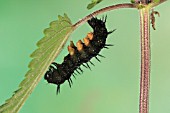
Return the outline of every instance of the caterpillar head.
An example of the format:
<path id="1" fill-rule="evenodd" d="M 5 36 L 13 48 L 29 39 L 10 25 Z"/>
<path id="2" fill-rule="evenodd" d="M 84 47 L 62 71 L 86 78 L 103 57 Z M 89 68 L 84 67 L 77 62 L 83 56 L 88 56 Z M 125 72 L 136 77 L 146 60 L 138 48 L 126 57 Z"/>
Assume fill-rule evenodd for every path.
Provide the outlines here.
<path id="1" fill-rule="evenodd" d="M 60 84 L 64 82 L 63 81 L 62 78 L 57 70 L 53 68 L 50 68 L 49 71 L 46 72 L 44 76 L 44 79 L 47 80 L 48 83 Z"/>
<path id="2" fill-rule="evenodd" d="M 53 79 L 52 81 L 53 76 L 52 78 L 53 73 L 54 72 L 50 70 L 46 72 L 44 76 L 44 79 L 48 81 L 48 83 L 52 83 Z"/>

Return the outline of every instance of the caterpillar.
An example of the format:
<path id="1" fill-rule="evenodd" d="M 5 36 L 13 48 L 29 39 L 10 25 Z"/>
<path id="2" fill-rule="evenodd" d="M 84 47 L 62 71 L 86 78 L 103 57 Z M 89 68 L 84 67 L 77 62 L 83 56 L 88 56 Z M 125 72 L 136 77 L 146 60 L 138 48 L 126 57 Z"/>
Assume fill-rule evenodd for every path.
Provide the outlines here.
<path id="1" fill-rule="evenodd" d="M 136 3 L 137 4 L 142 3 L 142 0 L 131 0 L 132 3 Z M 146 0 L 146 2 L 145 0 L 146 4 L 148 4 L 154 1 L 152 0 Z"/>
<path id="2" fill-rule="evenodd" d="M 104 17 L 101 19 L 97 19 L 96 17 L 92 17 L 89 21 L 88 19 L 88 24 L 92 27 L 93 31 L 93 32 L 88 33 L 86 37 L 82 40 L 84 41 L 83 43 L 80 39 L 76 44 L 76 47 L 73 42 L 74 41 L 70 41 L 70 45 L 68 46 L 68 50 L 69 54 L 68 55 L 64 57 L 64 61 L 60 64 L 53 62 L 51 66 L 50 64 L 48 71 L 45 73 L 44 78 L 49 83 L 56 84 L 57 86 L 57 95 L 60 91 L 60 85 L 64 83 L 67 80 L 69 84 L 70 88 L 72 83 L 71 76 L 75 77 L 74 74 L 77 74 L 73 72 L 76 71 L 78 72 L 76 73 L 80 73 L 79 71 L 83 72 L 83 70 L 79 67 L 82 65 L 87 68 L 91 69 L 88 63 L 89 61 L 93 66 L 94 64 L 90 61 L 94 56 L 100 63 L 100 61 L 97 56 L 105 57 L 101 55 L 98 53 L 102 50 L 100 49 L 107 48 L 108 50 L 108 46 L 114 46 L 110 44 L 106 44 L 106 39 L 108 35 L 115 31 L 115 30 L 110 31 L 108 32 L 105 25 L 107 17 L 107 15 L 104 19 Z M 53 65 L 55 66 L 52 66 Z"/>

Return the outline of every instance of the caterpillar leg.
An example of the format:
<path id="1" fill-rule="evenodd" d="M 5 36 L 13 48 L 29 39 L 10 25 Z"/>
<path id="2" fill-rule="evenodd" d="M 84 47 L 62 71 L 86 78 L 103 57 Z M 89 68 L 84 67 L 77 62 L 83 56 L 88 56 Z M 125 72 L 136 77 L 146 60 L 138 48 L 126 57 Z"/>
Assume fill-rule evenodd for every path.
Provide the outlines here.
<path id="1" fill-rule="evenodd" d="M 56 69 L 51 65 L 50 64 L 49 69 Z"/>
<path id="2" fill-rule="evenodd" d="M 45 73 L 44 78 L 46 81 L 48 79 L 51 74 L 52 76 L 52 74 L 55 69 L 54 67 L 50 65 L 49 68 L 49 70 Z"/>
<path id="3" fill-rule="evenodd" d="M 57 62 L 53 62 L 51 63 L 57 67 L 61 64 L 55 63 Z"/>

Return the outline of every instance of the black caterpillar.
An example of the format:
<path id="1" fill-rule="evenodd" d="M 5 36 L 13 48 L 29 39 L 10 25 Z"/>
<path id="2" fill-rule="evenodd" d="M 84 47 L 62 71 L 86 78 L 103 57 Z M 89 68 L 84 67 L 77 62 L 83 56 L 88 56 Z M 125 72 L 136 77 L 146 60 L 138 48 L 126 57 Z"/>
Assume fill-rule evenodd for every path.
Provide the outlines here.
<path id="1" fill-rule="evenodd" d="M 132 0 L 134 1 L 131 0 L 133 4 L 134 3 L 141 3 L 143 1 L 141 0 Z M 146 4 L 148 4 L 154 1 L 152 0 L 146 0 L 146 2 L 145 0 Z"/>
<path id="2" fill-rule="evenodd" d="M 48 83 L 56 84 L 57 86 L 57 95 L 60 91 L 60 85 L 64 83 L 67 80 L 69 83 L 70 88 L 71 87 L 72 79 L 71 81 L 71 76 L 72 74 L 75 78 L 74 73 L 75 75 L 74 71 L 76 71 L 79 73 L 80 73 L 79 71 L 83 72 L 83 71 L 80 67 L 80 65 L 84 65 L 83 66 L 90 69 L 90 67 L 88 63 L 86 62 L 90 62 L 93 66 L 94 64 L 89 60 L 94 57 L 99 61 L 100 61 L 97 57 L 97 55 L 103 57 L 103 56 L 98 53 L 104 48 L 109 48 L 106 46 L 114 46 L 110 44 L 106 44 L 105 45 L 107 36 L 115 30 L 108 32 L 105 25 L 106 19 L 106 17 L 101 19 L 98 19 L 93 17 L 92 19 L 88 20 L 88 24 L 93 28 L 93 34 L 92 32 L 88 33 L 86 37 L 83 39 L 84 43 L 80 40 L 76 43 L 76 47 L 72 41 L 70 42 L 70 46 L 68 46 L 69 55 L 68 53 L 68 55 L 64 57 L 64 60 L 62 64 L 58 64 L 54 62 L 52 63 L 54 66 L 50 65 L 49 69 L 45 74 L 44 79 L 47 80 Z"/>

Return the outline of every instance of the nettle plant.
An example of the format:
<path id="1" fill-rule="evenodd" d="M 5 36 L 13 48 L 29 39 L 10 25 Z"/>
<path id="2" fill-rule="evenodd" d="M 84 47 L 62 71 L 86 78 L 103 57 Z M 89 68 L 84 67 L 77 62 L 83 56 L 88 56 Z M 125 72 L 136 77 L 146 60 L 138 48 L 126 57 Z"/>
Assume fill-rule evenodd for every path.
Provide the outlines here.
<path id="1" fill-rule="evenodd" d="M 131 3 L 118 4 L 106 7 L 98 10 L 86 16 L 73 25 L 71 21 L 67 15 L 62 16 L 58 16 L 58 20 L 54 21 L 50 23 L 50 27 L 44 30 L 45 37 L 42 38 L 37 44 L 38 48 L 31 54 L 32 60 L 29 65 L 30 70 L 26 73 L 25 78 L 19 85 L 19 89 L 15 91 L 11 98 L 7 100 L 4 104 L 0 106 L 0 113 L 15 113 L 19 111 L 28 97 L 32 92 L 35 87 L 44 75 L 46 80 L 50 83 L 53 83 L 57 85 L 57 94 L 60 90 L 60 84 L 64 83 L 66 79 L 70 86 L 72 81 L 70 77 L 73 75 L 74 70 L 81 71 L 80 64 L 87 68 L 90 68 L 88 64 L 86 66 L 85 63 L 89 62 L 93 65 L 90 59 L 95 56 L 98 61 L 97 55 L 103 57 L 99 53 L 102 48 L 108 48 L 109 44 L 105 44 L 106 39 L 108 34 L 112 33 L 114 31 L 107 31 L 106 26 L 105 28 L 106 16 L 101 19 L 97 19 L 96 16 L 105 12 L 118 9 L 125 8 L 131 8 L 139 10 L 140 19 L 141 53 L 141 69 L 140 86 L 139 113 L 149 113 L 149 102 L 150 68 L 151 61 L 150 60 L 151 56 L 150 49 L 150 24 L 155 31 L 155 15 L 159 16 L 159 12 L 155 11 L 154 8 L 167 0 L 131 0 Z M 93 32 L 90 33 L 83 39 L 84 43 L 78 40 L 76 47 L 72 41 L 68 48 L 69 54 L 64 58 L 64 62 L 62 64 L 52 63 L 59 54 L 69 37 L 71 33 L 86 22 L 93 28 Z M 103 0 L 93 0 L 86 8 L 90 9 L 92 8 Z M 53 64 L 54 66 L 50 65 Z"/>

